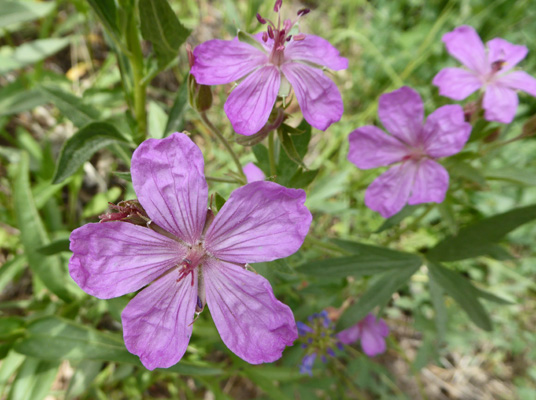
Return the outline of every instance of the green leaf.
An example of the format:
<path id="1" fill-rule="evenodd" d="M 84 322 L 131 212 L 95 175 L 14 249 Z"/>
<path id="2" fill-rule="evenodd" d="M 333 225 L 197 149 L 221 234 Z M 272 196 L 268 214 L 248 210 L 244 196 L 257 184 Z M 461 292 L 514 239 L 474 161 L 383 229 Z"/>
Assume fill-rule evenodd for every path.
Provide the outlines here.
<path id="1" fill-rule="evenodd" d="M 25 266 L 27 262 L 26 258 L 22 255 L 17 255 L 10 260 L 6 262 L 1 266 L 0 271 L 0 293 L 2 292 L 6 285 L 14 280 L 15 276 L 19 274 Z"/>
<path id="2" fill-rule="evenodd" d="M 64 238 L 66 239 L 60 239 L 56 240 L 49 244 L 41 247 L 37 249 L 38 252 L 44 255 L 53 255 L 62 252 L 68 252 L 70 251 L 69 247 L 70 243 L 69 238 Z"/>
<path id="3" fill-rule="evenodd" d="M 65 91 L 59 87 L 49 86 L 43 86 L 40 88 L 45 95 L 47 99 L 55 105 L 60 110 L 63 115 L 73 122 L 74 125 L 80 128 L 94 121 L 99 119 L 100 116 L 98 111 L 91 106 L 84 104 L 83 100 L 71 93 Z"/>
<path id="4" fill-rule="evenodd" d="M 86 205 L 82 213 L 82 217 L 85 218 L 95 216 L 104 212 L 108 209 L 109 203 L 113 203 L 121 196 L 122 190 L 118 187 L 111 187 L 109 191 L 98 193 L 92 197 L 90 201 Z"/>
<path id="5" fill-rule="evenodd" d="M 22 68 L 33 64 L 39 61 L 43 60 L 59 51 L 68 45 L 71 39 L 67 38 L 49 38 L 47 39 L 39 39 L 31 42 L 27 42 L 17 47 L 16 49 L 6 46 L 0 47 L 0 75 L 2 75 L 13 70 Z"/>
<path id="6" fill-rule="evenodd" d="M 27 22 L 37 19 L 42 18 L 51 12 L 55 8 L 55 3 L 51 2 L 49 3 L 33 1 L 25 1 L 23 2 L 0 0 L 0 28 L 4 28 L 10 25 L 13 25 L 18 23 Z"/>
<path id="7" fill-rule="evenodd" d="M 176 96 L 172 107 L 170 111 L 166 126 L 164 130 L 164 135 L 166 136 L 172 133 L 179 131 L 183 131 L 185 126 L 184 119 L 184 114 L 188 107 L 188 93 L 187 89 L 186 78 L 185 78 Z"/>
<path id="8" fill-rule="evenodd" d="M 326 259 L 310 262 L 302 265 L 297 268 L 298 271 L 311 276 L 342 278 L 350 276 L 356 277 L 381 273 L 392 270 L 396 270 L 406 268 L 418 268 L 423 263 L 419 256 L 413 254 L 396 251 L 385 248 L 351 242 L 347 242 L 347 247 L 352 249 L 353 256 Z M 344 241 L 335 241 L 338 243 Z"/>
<path id="9" fill-rule="evenodd" d="M 88 390 L 93 381 L 101 371 L 103 365 L 103 361 L 83 360 L 77 367 L 74 374 L 70 380 L 65 399 L 70 400 L 78 397 Z"/>
<path id="10" fill-rule="evenodd" d="M 101 149 L 118 142 L 128 143 L 126 139 L 121 135 L 113 125 L 103 122 L 94 122 L 87 125 L 66 141 L 60 153 L 53 179 L 53 183 L 59 183 L 66 179 L 77 171 L 80 166 L 91 158 L 94 153 Z"/>
<path id="11" fill-rule="evenodd" d="M 308 170 L 303 163 L 303 158 L 307 152 L 309 143 L 311 138 L 311 127 L 304 119 L 300 124 L 297 129 L 303 133 L 299 135 L 291 135 L 285 127 L 287 125 L 283 124 L 278 130 L 279 138 L 284 151 L 279 154 L 279 158 L 277 166 L 278 182 L 279 183 L 285 186 L 289 186 L 289 183 L 299 170 L 300 166 L 303 170 Z"/>
<path id="12" fill-rule="evenodd" d="M 165 128 L 168 118 L 166 113 L 158 103 L 154 101 L 150 101 L 148 108 L 148 117 L 147 115 L 148 124 L 149 136 L 153 138 L 160 139 L 165 136 Z"/>
<path id="13" fill-rule="evenodd" d="M 150 41 L 156 54 L 160 68 L 164 68 L 177 55 L 179 47 L 185 42 L 191 31 L 183 26 L 166 0 L 139 0 L 139 9 L 142 35 L 144 39 Z"/>
<path id="14" fill-rule="evenodd" d="M 469 281 L 456 272 L 450 270 L 437 263 L 429 263 L 428 266 L 431 278 L 449 295 L 457 302 L 475 324 L 482 329 L 488 331 L 492 331 L 492 323 L 488 314 L 477 298 L 481 295 L 478 289 L 473 286 Z"/>
<path id="15" fill-rule="evenodd" d="M 262 144 L 258 144 L 254 146 L 253 145 L 252 150 L 257 160 L 257 166 L 264 172 L 265 176 L 270 176 L 270 167 L 268 149 Z"/>
<path id="16" fill-rule="evenodd" d="M 25 322 L 23 318 L 19 317 L 0 317 L 0 340 L 8 340 L 14 336 L 20 335 L 23 331 L 24 325 L 25 327 Z"/>
<path id="17" fill-rule="evenodd" d="M 59 365 L 59 361 L 44 361 L 33 358 L 27 358 L 21 366 L 15 379 L 12 385 L 8 396 L 8 400 L 42 400 L 48 394 L 57 374 Z"/>
<path id="18" fill-rule="evenodd" d="M 432 276 L 430 274 L 429 279 L 429 285 L 431 301 L 435 311 L 435 317 L 434 317 L 436 328 L 438 335 L 438 340 L 441 344 L 444 341 L 447 328 L 448 316 L 445 304 L 444 296 L 444 292 L 442 288 L 438 285 Z"/>
<path id="19" fill-rule="evenodd" d="M 499 180 L 525 186 L 536 186 L 536 170 L 532 169 L 524 168 L 503 168 L 498 170 L 486 170 L 485 175 L 486 179 L 493 180 Z"/>
<path id="20" fill-rule="evenodd" d="M 117 20 L 117 12 L 115 2 L 114 0 L 88 0 L 90 5 L 106 28 L 110 34 L 112 34 L 119 38 L 120 35 L 120 31 L 118 27 Z"/>
<path id="21" fill-rule="evenodd" d="M 27 328 L 27 336 L 15 345 L 15 350 L 21 354 L 46 360 L 96 360 L 120 362 L 141 366 L 139 358 L 126 350 L 121 336 L 102 332 L 86 326 L 77 324 L 71 321 L 53 316 L 48 316 L 31 322 Z M 217 375 L 222 373 L 221 369 L 211 366 L 197 365 L 186 361 L 182 361 L 174 366 L 165 370 L 190 375 Z"/>
<path id="22" fill-rule="evenodd" d="M 0 365 L 0 394 L 4 395 L 6 386 L 11 383 L 10 379 L 17 369 L 21 366 L 25 359 L 25 357 L 11 350 L 4 359 Z"/>
<path id="23" fill-rule="evenodd" d="M 114 171 L 111 173 L 115 175 L 118 177 L 127 181 L 132 182 L 131 172 Z"/>
<path id="24" fill-rule="evenodd" d="M 374 233 L 379 233 L 398 225 L 399 225 L 402 220 L 411 215 L 419 208 L 419 205 L 406 205 L 402 210 L 393 216 L 385 220 L 381 226 Z"/>
<path id="25" fill-rule="evenodd" d="M 298 169 L 288 182 L 287 187 L 292 188 L 306 188 L 316 177 L 320 169 L 313 170 L 309 170 L 305 171 L 301 169 Z"/>
<path id="26" fill-rule="evenodd" d="M 339 320 L 337 325 L 338 331 L 348 328 L 363 319 L 374 307 L 385 305 L 396 291 L 410 280 L 411 276 L 418 270 L 418 267 L 407 267 L 388 272 L 383 275 L 372 284 L 367 289 L 355 304 L 354 304 L 347 309 Z"/>
<path id="27" fill-rule="evenodd" d="M 0 90 L 0 116 L 15 114 L 32 109 L 47 102 L 46 98 L 38 89 L 29 89 L 23 86 L 20 81 L 17 81 L 1 89 Z"/>
<path id="28" fill-rule="evenodd" d="M 519 208 L 511 211 L 481 220 L 460 230 L 457 235 L 447 237 L 430 250 L 426 255 L 428 259 L 436 261 L 455 261 L 478 256 L 484 255 L 488 253 L 490 244 L 498 241 L 511 231 L 524 224 L 536 218 L 536 205 Z"/>
<path id="29" fill-rule="evenodd" d="M 46 287 L 65 301 L 69 301 L 72 297 L 67 289 L 66 279 L 67 275 L 59 258 L 55 257 L 45 257 L 37 251 L 38 249 L 50 243 L 42 221 L 38 213 L 30 190 L 29 171 L 29 159 L 27 153 L 23 151 L 13 186 L 15 211 L 17 219 L 18 226 L 21 231 L 21 239 L 26 257 L 33 272 L 39 277 Z"/>
<path id="30" fill-rule="evenodd" d="M 453 176 L 463 178 L 473 182 L 481 186 L 486 186 L 486 181 L 484 177 L 479 170 L 473 167 L 469 164 L 465 162 L 454 159 L 447 165 L 449 172 Z"/>
<path id="31" fill-rule="evenodd" d="M 216 208 L 218 211 L 222 208 L 226 201 L 226 199 L 218 193 L 215 193 L 215 204 Z"/>

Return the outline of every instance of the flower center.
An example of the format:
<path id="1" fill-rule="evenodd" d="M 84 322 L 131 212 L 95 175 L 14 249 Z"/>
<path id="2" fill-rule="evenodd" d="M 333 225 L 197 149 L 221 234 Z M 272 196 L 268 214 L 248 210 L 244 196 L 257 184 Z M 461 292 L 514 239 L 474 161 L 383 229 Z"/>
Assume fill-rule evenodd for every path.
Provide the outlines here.
<path id="1" fill-rule="evenodd" d="M 309 13 L 309 9 L 300 9 L 297 14 L 298 18 L 296 20 L 292 21 L 288 19 L 284 20 L 283 25 L 281 25 L 281 15 L 280 11 L 282 3 L 282 0 L 276 0 L 274 7 L 274 11 L 278 13 L 277 25 L 272 22 L 271 20 L 263 18 L 260 14 L 257 14 L 258 21 L 262 24 L 268 24 L 267 29 L 262 36 L 262 40 L 266 43 L 270 37 L 273 41 L 273 45 L 271 53 L 269 57 L 269 62 L 279 67 L 284 61 L 284 55 L 285 43 L 291 41 L 292 39 L 296 41 L 305 39 L 305 35 L 301 33 L 295 35 L 291 35 L 290 32 L 293 27 L 299 20 L 299 18 Z"/>
<path id="2" fill-rule="evenodd" d="M 201 242 L 191 247 L 185 257 L 179 265 L 179 276 L 177 282 L 185 278 L 189 275 L 191 276 L 191 286 L 195 285 L 194 284 L 194 272 L 197 267 L 201 264 L 206 255 Z"/>

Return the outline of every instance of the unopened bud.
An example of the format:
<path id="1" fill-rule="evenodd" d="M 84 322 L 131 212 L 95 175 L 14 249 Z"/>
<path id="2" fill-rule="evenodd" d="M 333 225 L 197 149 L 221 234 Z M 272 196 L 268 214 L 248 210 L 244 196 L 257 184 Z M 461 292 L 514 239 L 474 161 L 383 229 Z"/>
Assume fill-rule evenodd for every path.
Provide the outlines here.
<path id="1" fill-rule="evenodd" d="M 186 45 L 186 49 L 190 68 L 192 68 L 195 62 L 195 57 L 191 46 L 188 42 Z"/>
<path id="2" fill-rule="evenodd" d="M 298 16 L 300 17 L 305 15 L 309 13 L 310 11 L 310 9 L 305 8 L 300 10 L 297 13 Z"/>
<path id="3" fill-rule="evenodd" d="M 276 0 L 274 7 L 274 11 L 276 12 L 280 12 L 279 11 L 282 5 L 282 0 Z"/>
<path id="4" fill-rule="evenodd" d="M 256 17 L 259 23 L 264 24 L 266 24 L 267 21 L 258 13 L 257 12 Z"/>
<path id="5" fill-rule="evenodd" d="M 202 112 L 206 111 L 211 108 L 212 104 L 212 94 L 211 87 L 206 85 L 201 85 L 197 83 L 194 76 L 190 74 L 187 81 L 188 87 L 188 98 L 190 106 L 198 112 Z"/>

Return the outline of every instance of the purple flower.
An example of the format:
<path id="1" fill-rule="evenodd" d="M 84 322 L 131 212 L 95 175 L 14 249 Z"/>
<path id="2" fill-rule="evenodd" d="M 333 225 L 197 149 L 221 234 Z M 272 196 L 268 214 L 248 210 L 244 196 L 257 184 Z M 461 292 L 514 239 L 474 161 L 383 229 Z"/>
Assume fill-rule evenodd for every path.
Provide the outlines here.
<path id="1" fill-rule="evenodd" d="M 248 136 L 258 132 L 267 122 L 278 95 L 287 96 L 289 89 L 288 84 L 292 85 L 295 94 L 304 116 L 308 123 L 317 129 L 324 130 L 342 117 L 343 103 L 339 92 L 333 81 L 326 77 L 320 68 L 325 67 L 335 70 L 347 69 L 348 60 L 340 56 L 338 51 L 326 40 L 316 36 L 300 34 L 292 35 L 291 30 L 297 21 L 285 20 L 282 24 L 280 14 L 277 25 L 259 15 L 258 20 L 262 23 L 267 23 L 267 31 L 255 36 L 253 40 L 258 42 L 258 46 L 235 39 L 230 41 L 220 40 L 211 40 L 201 44 L 194 49 L 195 62 L 190 72 L 199 84 L 210 85 L 226 84 L 238 80 L 242 80 L 228 97 L 224 109 L 236 132 Z M 309 10 L 299 10 L 297 19 L 306 14 Z M 279 13 L 280 4 L 274 8 Z"/>
<path id="2" fill-rule="evenodd" d="M 314 364 L 314 362 L 316 358 L 316 353 L 305 355 L 300 366 L 300 373 L 305 374 L 312 376 L 312 368 Z"/>
<path id="3" fill-rule="evenodd" d="M 124 213 L 135 212 L 140 220 L 145 212 L 147 223 L 143 225 L 119 221 L 88 224 L 73 231 L 70 237 L 73 255 L 68 266 L 71 276 L 84 291 L 99 298 L 107 299 L 142 289 L 129 303 L 122 313 L 125 343 L 128 350 L 137 355 L 148 369 L 165 368 L 177 363 L 184 354 L 191 336 L 194 317 L 207 304 L 223 341 L 231 351 L 252 364 L 271 362 L 281 357 L 282 351 L 297 338 L 297 328 L 290 308 L 277 300 L 268 281 L 261 276 L 248 270 L 247 263 L 264 262 L 291 255 L 300 248 L 313 217 L 304 205 L 305 194 L 303 190 L 288 189 L 272 182 L 253 182 L 234 191 L 215 218 L 207 206 L 208 188 L 204 176 L 204 164 L 201 150 L 184 134 L 176 133 L 164 140 L 149 139 L 142 143 L 133 155 L 131 172 L 140 207 L 123 208 Z"/>
<path id="4" fill-rule="evenodd" d="M 378 319 L 372 314 L 368 314 L 366 317 L 355 325 L 338 333 L 337 336 L 340 341 L 345 344 L 352 344 L 360 340 L 364 353 L 370 357 L 383 353 L 386 349 L 385 337 L 387 337 L 389 333 L 389 328 L 383 319 Z"/>
<path id="5" fill-rule="evenodd" d="M 365 193 L 365 205 L 387 218 L 399 212 L 406 203 L 415 204 L 430 202 L 442 203 L 448 188 L 449 178 L 447 171 L 435 159 L 452 155 L 461 151 L 470 135 L 471 126 L 464 121 L 464 112 L 460 105 L 449 105 L 441 107 L 429 115 L 423 127 L 424 110 L 421 98 L 417 92 L 407 86 L 391 92 L 382 95 L 379 100 L 379 119 L 391 135 L 386 134 L 376 126 L 363 126 L 352 132 L 349 137 L 350 145 L 348 159 L 360 169 L 369 169 L 398 163 L 374 180 Z"/>
<path id="6" fill-rule="evenodd" d="M 518 104 L 517 90 L 522 90 L 536 97 L 536 79 L 525 72 L 512 69 L 527 56 L 528 50 L 525 46 L 514 45 L 498 37 L 487 42 L 487 52 L 476 31 L 470 26 L 462 26 L 444 35 L 442 39 L 446 46 L 449 53 L 463 64 L 468 69 L 458 68 L 446 68 L 442 70 L 434 77 L 433 84 L 439 87 L 439 94 L 457 100 L 463 100 L 478 89 L 482 89 L 484 93 L 482 105 L 485 111 L 485 118 L 490 121 L 496 121 L 504 123 L 512 123 Z"/>
<path id="7" fill-rule="evenodd" d="M 265 177 L 265 175 L 263 171 L 253 163 L 251 162 L 250 162 L 243 167 L 243 171 L 246 177 L 248 183 L 254 182 L 257 181 L 264 181 Z"/>

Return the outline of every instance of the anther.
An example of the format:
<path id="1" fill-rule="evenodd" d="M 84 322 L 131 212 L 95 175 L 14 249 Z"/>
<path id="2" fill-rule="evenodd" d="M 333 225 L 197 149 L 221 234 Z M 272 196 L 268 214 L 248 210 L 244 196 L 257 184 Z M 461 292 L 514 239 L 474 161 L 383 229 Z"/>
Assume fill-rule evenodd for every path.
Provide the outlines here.
<path id="1" fill-rule="evenodd" d="M 309 13 L 310 11 L 310 9 L 304 8 L 305 9 L 300 9 L 297 13 L 298 16 L 300 17 L 305 15 Z"/>
<path id="2" fill-rule="evenodd" d="M 267 32 L 263 32 L 262 36 L 262 40 L 266 43 L 268 39 L 268 35 Z"/>
<path id="3" fill-rule="evenodd" d="M 274 34 L 273 30 L 271 26 L 268 26 L 267 33 L 268 31 L 268 36 L 272 39 L 274 39 Z"/>
<path id="4" fill-rule="evenodd" d="M 305 34 L 301 33 L 294 35 L 293 38 L 294 41 L 300 41 L 305 39 Z"/>
<path id="5" fill-rule="evenodd" d="M 259 23 L 264 24 L 265 24 L 268 22 L 258 13 L 257 12 L 256 17 Z"/>
<path id="6" fill-rule="evenodd" d="M 274 11 L 276 12 L 280 12 L 279 11 L 282 5 L 282 0 L 276 0 L 274 7 Z"/>

